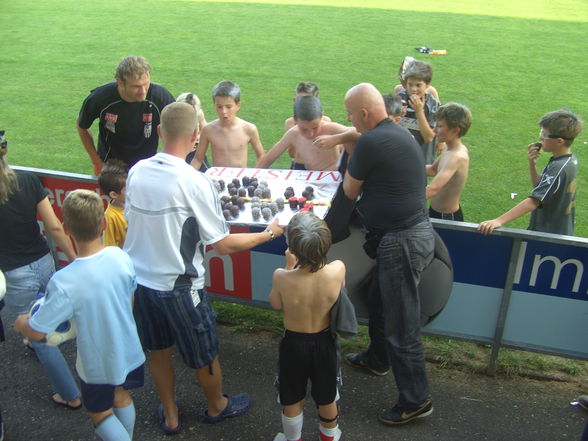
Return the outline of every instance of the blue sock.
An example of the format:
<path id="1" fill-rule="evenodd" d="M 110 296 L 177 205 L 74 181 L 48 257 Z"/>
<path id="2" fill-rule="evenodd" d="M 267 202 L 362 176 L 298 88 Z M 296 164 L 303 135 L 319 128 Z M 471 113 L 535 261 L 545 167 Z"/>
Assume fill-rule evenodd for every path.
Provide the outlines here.
<path id="1" fill-rule="evenodd" d="M 128 433 L 122 423 L 118 419 L 115 415 L 110 415 L 102 421 L 95 429 L 95 433 L 104 441 L 132 441 Z"/>
<path id="2" fill-rule="evenodd" d="M 114 407 L 113 410 L 114 414 L 126 429 L 129 435 L 129 438 L 132 439 L 133 435 L 136 413 L 134 404 L 132 401 L 129 405 L 123 408 L 118 408 Z"/>

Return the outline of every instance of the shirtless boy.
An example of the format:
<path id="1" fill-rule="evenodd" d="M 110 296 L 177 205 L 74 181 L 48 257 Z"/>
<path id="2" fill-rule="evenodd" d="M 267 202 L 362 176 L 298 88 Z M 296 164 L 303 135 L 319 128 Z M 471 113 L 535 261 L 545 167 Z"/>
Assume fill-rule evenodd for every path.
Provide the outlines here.
<path id="1" fill-rule="evenodd" d="M 212 166 L 236 167 L 247 168 L 247 147 L 250 143 L 258 161 L 264 152 L 256 126 L 237 117 L 237 113 L 240 108 L 240 89 L 238 85 L 229 81 L 223 81 L 214 86 L 212 93 L 213 100 L 218 118 L 210 123 L 203 127 L 197 151 L 191 164 L 198 171 L 204 159 L 210 143 L 212 154 Z"/>
<path id="2" fill-rule="evenodd" d="M 272 307 L 284 311 L 284 332 L 279 351 L 279 396 L 283 409 L 282 418 L 283 432 L 277 434 L 273 441 L 300 441 L 303 422 L 303 409 L 308 379 L 312 382 L 311 394 L 318 408 L 320 422 L 318 438 L 322 441 L 338 441 L 342 434 L 338 427 L 337 388 L 338 365 L 336 345 L 336 339 L 331 331 L 330 311 L 337 300 L 345 281 L 345 265 L 339 259 L 326 265 L 326 256 L 331 244 L 331 234 L 325 222 L 311 212 L 301 212 L 293 217 L 288 225 L 287 234 L 286 267 L 274 272 L 269 301 Z"/>
<path id="3" fill-rule="evenodd" d="M 439 107 L 435 115 L 436 123 L 435 132 L 439 141 L 447 143 L 447 148 L 432 165 L 426 165 L 427 176 L 435 176 L 426 188 L 426 198 L 430 200 L 429 216 L 435 218 L 448 220 L 463 221 L 463 215 L 460 205 L 460 197 L 468 177 L 469 163 L 468 149 L 462 144 L 461 139 L 468 131 L 472 120 L 471 113 L 467 107 L 457 103 L 447 103 Z"/>
<path id="4" fill-rule="evenodd" d="M 315 83 L 311 82 L 300 82 L 297 86 L 295 91 L 295 95 L 292 101 L 295 102 L 298 97 L 303 96 L 314 96 L 318 97 L 319 93 L 319 88 Z M 292 146 L 288 150 L 289 155 L 293 159 L 291 169 L 304 169 L 304 166 L 298 162 L 296 147 Z M 293 116 L 292 116 L 285 120 L 284 129 L 286 132 L 297 124 Z M 324 122 L 329 122 L 332 120 L 327 116 L 323 114 L 322 118 Z"/>
<path id="5" fill-rule="evenodd" d="M 322 107 L 319 99 L 314 96 L 303 96 L 296 99 L 294 107 L 294 118 L 296 125 L 286 132 L 280 140 L 266 153 L 259 159 L 256 165 L 257 168 L 267 168 L 285 151 L 291 147 L 295 147 L 297 154 L 297 160 L 308 170 L 336 170 L 341 151 L 340 145 L 327 149 L 321 148 L 313 143 L 316 138 L 321 135 L 336 135 L 350 130 L 350 128 L 334 122 L 325 122 L 322 118 Z"/>

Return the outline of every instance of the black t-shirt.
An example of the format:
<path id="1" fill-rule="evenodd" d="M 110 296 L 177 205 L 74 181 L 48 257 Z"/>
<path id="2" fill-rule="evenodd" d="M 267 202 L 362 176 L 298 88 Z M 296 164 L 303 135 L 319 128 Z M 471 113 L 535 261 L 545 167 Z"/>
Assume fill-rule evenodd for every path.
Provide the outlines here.
<path id="1" fill-rule="evenodd" d="M 348 172 L 353 178 L 363 181 L 362 189 L 363 193 L 358 205 L 358 209 L 362 216 L 366 226 L 387 230 L 401 229 L 415 224 L 427 217 L 425 209 L 425 196 L 426 176 L 423 155 L 420 147 L 408 130 L 396 124 L 388 119 L 384 119 L 373 129 L 363 134 L 358 140 L 348 166 Z"/>
<path id="2" fill-rule="evenodd" d="M 157 127 L 160 123 L 161 112 L 166 105 L 175 101 L 173 97 L 166 88 L 151 82 L 145 101 L 129 103 L 123 100 L 119 95 L 116 82 L 110 82 L 92 90 L 90 94 L 85 100 L 79 113 L 79 126 L 84 129 L 89 129 L 95 119 L 99 118 L 98 154 L 103 161 L 112 158 L 116 158 L 122 160 L 130 167 L 140 160 L 153 156 L 157 151 L 158 142 Z"/>
<path id="3" fill-rule="evenodd" d="M 1 271 L 8 271 L 26 265 L 39 259 L 49 252 L 48 246 L 40 231 L 36 216 L 38 203 L 48 196 L 47 192 L 42 186 L 38 178 L 30 172 L 16 172 L 18 180 L 18 189 L 12 194 L 7 202 L 0 205 L 0 267 Z"/>

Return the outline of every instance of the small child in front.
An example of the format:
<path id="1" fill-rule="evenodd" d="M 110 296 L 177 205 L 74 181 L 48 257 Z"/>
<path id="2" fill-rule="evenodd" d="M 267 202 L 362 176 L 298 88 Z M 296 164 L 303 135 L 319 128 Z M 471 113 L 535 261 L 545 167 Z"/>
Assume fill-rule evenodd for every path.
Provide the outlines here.
<path id="1" fill-rule="evenodd" d="M 426 198 L 430 199 L 429 216 L 433 218 L 458 221 L 464 220 L 460 202 L 460 197 L 468 177 L 469 167 L 469 156 L 467 147 L 462 143 L 461 139 L 469 130 L 472 120 L 471 112 L 466 106 L 451 102 L 440 106 L 435 115 L 436 124 L 435 131 L 439 141 L 446 143 L 447 148 L 432 165 L 425 165 L 427 176 L 435 176 L 426 188 Z"/>
<path id="2" fill-rule="evenodd" d="M 106 246 L 117 246 L 123 249 L 127 228 L 127 223 L 124 214 L 124 210 L 126 190 L 126 181 L 128 173 L 128 169 L 125 163 L 116 159 L 111 159 L 107 161 L 98 177 L 98 182 L 102 192 L 108 196 L 111 201 L 105 211 L 106 225 L 103 236 L 103 244 Z"/>
<path id="3" fill-rule="evenodd" d="M 240 95 L 241 91 L 238 85 L 230 81 L 223 81 L 214 86 L 212 93 L 213 100 L 218 118 L 203 127 L 196 152 L 191 164 L 195 169 L 199 171 L 210 143 L 212 153 L 212 165 L 218 167 L 247 167 L 248 151 L 247 145 L 251 144 L 257 160 L 264 154 L 257 127 L 253 124 L 235 116 L 240 108 Z"/>
<path id="4" fill-rule="evenodd" d="M 490 234 L 496 229 L 532 211 L 528 230 L 564 235 L 574 235 L 576 192 L 576 177 L 578 165 L 578 161 L 571 151 L 573 141 L 582 131 L 583 123 L 579 116 L 566 109 L 560 109 L 546 114 L 540 120 L 538 124 L 541 128 L 539 135 L 540 142 L 534 142 L 528 145 L 527 150 L 531 182 L 534 187 L 529 197 L 524 200 L 508 211 L 497 218 L 479 223 L 478 230 L 484 234 Z M 537 171 L 536 164 L 541 148 L 552 156 L 540 176 Z"/>
<path id="5" fill-rule="evenodd" d="M 45 302 L 31 318 L 28 314 L 19 315 L 15 323 L 15 329 L 29 338 L 39 340 L 55 330 L 59 324 L 73 318 L 77 326 L 77 354 L 76 369 L 80 379 L 83 403 L 89 412 L 97 435 L 104 441 L 123 441 L 132 439 L 135 420 L 135 407 L 127 389 L 143 386 L 145 357 L 138 336 L 132 312 L 133 293 L 136 287 L 135 273 L 131 260 L 125 252 L 116 247 L 104 247 L 100 240 L 105 224 L 102 199 L 94 192 L 87 190 L 75 190 L 68 195 L 63 204 L 64 230 L 74 239 L 78 252 L 78 257 L 52 277 L 47 287 Z"/>
<path id="6" fill-rule="evenodd" d="M 308 379 L 311 381 L 311 394 L 318 408 L 320 423 L 319 440 L 324 441 L 338 441 L 342 435 L 338 425 L 337 388 L 338 366 L 336 339 L 331 331 L 330 310 L 338 299 L 345 280 L 345 265 L 339 260 L 326 264 L 326 257 L 331 244 L 331 234 L 325 222 L 311 212 L 300 212 L 292 218 L 287 228 L 286 267 L 274 271 L 272 289 L 268 298 L 272 307 L 284 311 L 284 334 L 279 346 L 279 398 L 283 408 L 282 419 L 283 431 L 275 436 L 274 441 L 300 441 L 303 422 L 303 408 Z"/>

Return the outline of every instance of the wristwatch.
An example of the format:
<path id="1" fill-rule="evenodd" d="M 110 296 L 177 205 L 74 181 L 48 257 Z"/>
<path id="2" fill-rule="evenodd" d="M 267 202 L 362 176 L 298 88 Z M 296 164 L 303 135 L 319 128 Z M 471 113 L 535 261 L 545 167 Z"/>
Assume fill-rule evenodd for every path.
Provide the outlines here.
<path id="1" fill-rule="evenodd" d="M 273 232 L 270 228 L 267 228 L 263 231 L 269 233 L 270 235 L 270 241 L 274 239 L 275 237 L 274 233 Z"/>

